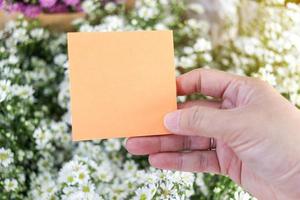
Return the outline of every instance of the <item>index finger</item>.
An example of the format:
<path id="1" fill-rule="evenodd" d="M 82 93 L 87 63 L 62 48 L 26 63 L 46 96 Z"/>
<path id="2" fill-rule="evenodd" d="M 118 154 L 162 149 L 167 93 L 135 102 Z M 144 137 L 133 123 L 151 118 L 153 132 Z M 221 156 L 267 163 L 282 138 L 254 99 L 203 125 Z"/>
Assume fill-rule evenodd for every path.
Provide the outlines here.
<path id="1" fill-rule="evenodd" d="M 239 76 L 228 73 L 221 71 L 209 69 L 197 69 L 189 72 L 185 74 L 181 75 L 176 79 L 177 89 L 177 94 L 180 95 L 186 95 L 194 93 L 199 92 L 205 95 L 220 98 L 222 97 L 227 88 L 233 80 L 240 78 Z"/>

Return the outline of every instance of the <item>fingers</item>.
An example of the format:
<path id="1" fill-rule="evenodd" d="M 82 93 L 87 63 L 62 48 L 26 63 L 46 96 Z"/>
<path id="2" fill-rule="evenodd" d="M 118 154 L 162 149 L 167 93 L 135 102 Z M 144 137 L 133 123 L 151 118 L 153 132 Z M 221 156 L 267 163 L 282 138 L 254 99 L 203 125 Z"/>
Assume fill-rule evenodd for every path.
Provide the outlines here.
<path id="1" fill-rule="evenodd" d="M 126 143 L 126 149 L 131 153 L 137 155 L 145 155 L 157 153 L 162 152 L 183 151 L 184 150 L 205 150 L 209 149 L 210 145 L 210 141 L 208 138 L 196 136 L 187 136 L 169 135 L 165 135 L 163 136 L 138 137 L 133 138 L 129 138 Z"/>
<path id="2" fill-rule="evenodd" d="M 137 155 L 145 155 L 162 152 L 180 151 L 187 150 L 207 150 L 210 146 L 210 139 L 205 137 L 197 136 L 189 136 L 167 135 L 159 136 L 137 137 L 129 138 L 126 143 L 126 149 L 131 153 Z M 205 100 L 195 100 L 197 101 L 192 101 L 179 104 L 178 106 L 180 109 L 184 108 L 188 108 L 196 105 L 199 106 L 204 106 L 214 108 L 216 109 L 220 107 L 221 103 L 217 101 Z"/>
<path id="3" fill-rule="evenodd" d="M 210 108 L 211 107 L 194 106 L 194 107 L 177 110 L 177 111 L 167 114 L 164 119 L 164 123 L 167 129 L 171 132 L 180 135 L 195 135 L 209 137 L 213 137 L 219 139 L 223 139 L 224 134 L 230 133 L 236 131 L 236 126 L 239 122 L 234 111 L 230 110 L 225 110 Z"/>
<path id="4" fill-rule="evenodd" d="M 195 101 L 190 101 L 178 104 L 178 109 L 182 109 L 191 107 L 196 106 L 210 107 L 213 108 L 217 109 L 221 108 L 221 102 L 213 100 L 193 100 Z"/>
<path id="5" fill-rule="evenodd" d="M 163 169 L 176 170 L 194 172 L 205 172 L 220 173 L 220 169 L 217 156 L 215 151 L 193 151 L 193 152 L 171 153 L 163 153 L 153 154 L 149 156 L 149 161 L 152 166 L 158 168 Z"/>
<path id="6" fill-rule="evenodd" d="M 203 69 L 197 69 L 177 77 L 177 91 L 178 95 L 187 95 L 192 93 L 199 92 L 205 95 L 214 97 L 221 98 L 224 92 L 230 83 L 230 82 L 239 78 L 239 76 L 234 75 L 224 72 L 215 70 Z"/>

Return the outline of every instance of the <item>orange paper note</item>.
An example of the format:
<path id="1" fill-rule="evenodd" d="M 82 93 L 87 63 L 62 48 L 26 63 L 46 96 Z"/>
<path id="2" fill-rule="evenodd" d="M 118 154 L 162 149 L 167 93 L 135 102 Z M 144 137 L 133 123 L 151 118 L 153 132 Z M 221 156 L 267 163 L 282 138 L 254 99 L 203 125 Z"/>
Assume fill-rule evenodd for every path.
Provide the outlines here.
<path id="1" fill-rule="evenodd" d="M 72 136 L 74 141 L 123 137 L 167 134 L 168 132 L 163 125 L 163 118 L 166 113 L 177 109 L 176 96 L 176 87 L 172 31 L 138 31 L 136 32 L 71 33 L 68 33 L 68 50 L 70 70 L 71 94 L 72 132 Z"/>

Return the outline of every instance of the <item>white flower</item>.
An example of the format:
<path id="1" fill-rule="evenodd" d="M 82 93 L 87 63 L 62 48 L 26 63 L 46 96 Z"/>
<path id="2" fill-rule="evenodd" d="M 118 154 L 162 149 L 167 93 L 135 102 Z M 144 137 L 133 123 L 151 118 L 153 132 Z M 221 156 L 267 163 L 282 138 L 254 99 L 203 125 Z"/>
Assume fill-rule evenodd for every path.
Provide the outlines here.
<path id="1" fill-rule="evenodd" d="M 261 47 L 261 43 L 259 39 L 254 37 L 239 37 L 238 39 L 234 41 L 234 45 L 239 49 L 249 55 L 253 55 L 259 53 Z"/>
<path id="2" fill-rule="evenodd" d="M 37 146 L 38 149 L 42 149 L 47 147 L 47 145 L 52 138 L 53 136 L 51 132 L 47 129 L 43 128 L 44 129 L 40 128 L 38 128 L 34 131 L 33 136 L 35 138 L 35 142 Z"/>
<path id="3" fill-rule="evenodd" d="M 81 190 L 83 191 L 76 191 L 73 193 L 67 194 L 69 195 L 64 195 L 62 199 L 65 200 L 102 200 L 102 198 L 96 193 L 92 191 L 88 192 L 87 191 L 89 190 L 88 186 L 86 186 Z"/>
<path id="4" fill-rule="evenodd" d="M 189 4 L 188 8 L 193 11 L 197 13 L 198 14 L 203 14 L 204 13 L 204 9 L 202 5 L 201 6 L 200 2 L 196 3 L 193 3 Z"/>
<path id="5" fill-rule="evenodd" d="M 204 195 L 208 195 L 209 191 L 203 179 L 203 175 L 202 173 L 198 173 L 196 176 L 196 178 L 195 182 L 197 186 L 199 186 L 201 191 Z"/>
<path id="6" fill-rule="evenodd" d="M 33 99 L 33 95 L 34 91 L 32 87 L 33 86 L 27 85 L 21 86 L 17 85 L 13 85 L 12 91 L 14 96 L 17 96 L 23 99 L 28 99 L 32 100 Z"/>
<path id="7" fill-rule="evenodd" d="M 27 34 L 27 33 L 26 29 L 22 28 L 18 28 L 19 29 L 15 29 L 13 32 L 12 38 L 13 38 L 15 42 L 24 42 L 28 40 L 29 38 Z"/>
<path id="8" fill-rule="evenodd" d="M 105 149 L 109 152 L 113 151 L 117 151 L 120 150 L 121 146 L 121 143 L 119 139 L 109 139 L 104 142 Z"/>
<path id="9" fill-rule="evenodd" d="M 4 182 L 4 189 L 7 191 L 15 191 L 18 187 L 18 182 L 14 179 L 5 179 Z"/>
<path id="10" fill-rule="evenodd" d="M 54 63 L 59 66 L 63 66 L 67 60 L 67 58 L 66 54 L 59 54 L 55 56 L 54 59 Z"/>
<path id="11" fill-rule="evenodd" d="M 66 149 L 70 147 L 71 143 L 71 135 L 70 135 L 67 123 L 62 121 L 60 122 L 56 122 L 52 121 L 50 125 L 50 128 L 53 135 L 53 139 L 54 139 L 57 145 L 59 144 L 66 148 Z"/>
<path id="12" fill-rule="evenodd" d="M 266 81 L 270 84 L 274 86 L 276 86 L 277 82 L 276 83 L 276 78 L 272 71 L 273 70 L 270 65 L 266 65 L 266 66 L 259 69 L 259 73 L 262 75 L 260 75 L 261 79 Z"/>
<path id="13" fill-rule="evenodd" d="M 185 172 L 181 172 L 180 177 L 181 175 L 182 184 L 184 184 L 186 186 L 191 187 L 193 184 L 195 179 L 195 175 L 193 173 Z"/>
<path id="14" fill-rule="evenodd" d="M 58 95 L 58 101 L 61 107 L 66 108 L 70 108 L 70 99 L 69 82 L 67 74 L 65 78 L 63 81 L 62 81 L 59 87 L 60 87 L 60 91 Z"/>
<path id="15" fill-rule="evenodd" d="M 200 29 L 201 29 L 202 23 L 201 22 L 196 20 L 197 19 L 192 18 L 190 19 L 188 19 L 187 22 L 188 27 L 192 28 L 193 29 L 197 29 L 195 30 Z"/>
<path id="16" fill-rule="evenodd" d="M 0 80 L 0 102 L 4 101 L 7 97 L 9 94 L 11 90 L 11 82 L 8 80 Z"/>
<path id="17" fill-rule="evenodd" d="M 168 0 L 159 0 L 159 3 L 163 5 L 167 5 L 171 2 Z"/>
<path id="18" fill-rule="evenodd" d="M 95 11 L 98 7 L 97 3 L 95 1 L 91 0 L 85 0 L 81 5 L 82 8 L 85 13 L 91 13 Z"/>
<path id="19" fill-rule="evenodd" d="M 199 52 L 210 51 L 212 48 L 211 42 L 203 38 L 201 38 L 197 39 L 197 40 L 193 47 L 196 52 Z"/>
<path id="20" fill-rule="evenodd" d="M 138 22 L 136 19 L 132 19 L 130 22 L 131 24 L 135 26 L 136 24 L 137 26 Z"/>
<path id="21" fill-rule="evenodd" d="M 173 15 L 169 15 L 165 17 L 162 22 L 163 24 L 168 25 L 173 24 L 175 20 L 175 17 Z"/>
<path id="22" fill-rule="evenodd" d="M 201 56 L 203 56 L 203 59 L 207 62 L 211 62 L 212 61 L 212 57 L 211 54 L 207 53 L 205 53 Z"/>
<path id="23" fill-rule="evenodd" d="M 159 24 L 156 24 L 154 28 L 157 30 L 164 30 L 168 29 L 168 27 L 162 23 L 157 23 Z"/>
<path id="24" fill-rule="evenodd" d="M 80 162 L 76 159 L 77 160 L 73 160 L 65 164 L 61 170 L 60 170 L 58 179 L 59 183 L 65 183 L 69 185 L 73 185 L 77 183 L 81 184 L 80 185 L 84 184 L 88 182 L 90 178 L 88 173 L 88 169 L 86 165 Z"/>
<path id="25" fill-rule="evenodd" d="M 82 167 L 77 171 L 75 173 L 75 179 L 76 179 L 75 181 L 81 185 L 82 184 L 87 183 L 90 179 L 90 177 L 88 169 L 86 167 Z"/>
<path id="26" fill-rule="evenodd" d="M 158 3 L 157 5 L 158 2 L 157 1 L 149 0 L 143 0 L 135 2 L 137 3 L 137 7 L 143 6 L 152 7 L 157 7 Z"/>
<path id="27" fill-rule="evenodd" d="M 146 7 L 144 6 L 142 7 L 137 10 L 137 14 L 139 17 L 145 19 L 143 20 L 148 20 L 153 18 L 156 17 L 156 16 L 159 12 L 157 8 L 155 7 Z"/>
<path id="28" fill-rule="evenodd" d="M 234 199 L 237 200 L 255 200 L 255 198 L 254 198 L 249 195 L 250 194 L 244 191 L 239 187 L 239 188 L 234 194 Z"/>
<path id="29" fill-rule="evenodd" d="M 153 197 L 156 191 L 156 189 L 153 185 L 152 187 L 146 187 L 138 188 L 135 193 L 136 195 L 132 198 L 135 200 L 151 200 Z"/>
<path id="30" fill-rule="evenodd" d="M 191 54 L 193 55 L 185 56 L 180 57 L 178 64 L 180 66 L 188 68 L 190 67 L 194 67 L 196 63 L 196 56 L 195 54 Z"/>
<path id="31" fill-rule="evenodd" d="M 13 162 L 13 154 L 10 149 L 6 149 L 2 147 L 1 149 L 0 147 L 0 166 L 7 167 Z"/>
<path id="32" fill-rule="evenodd" d="M 113 12 L 116 8 L 116 4 L 112 2 L 108 2 L 105 6 L 104 9 L 109 12 Z"/>
<path id="33" fill-rule="evenodd" d="M 99 200 L 103 199 L 95 192 L 95 186 L 94 184 L 90 182 L 86 182 L 78 187 L 65 187 L 63 191 L 62 199 L 65 200 Z"/>
<path id="34" fill-rule="evenodd" d="M 37 165 L 39 170 L 41 171 L 45 171 L 49 170 L 53 167 L 54 161 L 54 160 L 53 156 L 48 154 L 49 153 L 44 153 L 44 157 L 38 160 Z"/>
<path id="35" fill-rule="evenodd" d="M 149 184 L 155 184 L 158 180 L 159 182 L 159 177 L 157 173 L 148 173 L 142 170 L 140 170 L 136 172 L 135 176 L 137 180 L 138 183 L 140 184 L 144 184 L 145 182 Z"/>
<path id="36" fill-rule="evenodd" d="M 36 197 L 35 199 L 40 198 L 42 192 L 44 197 L 48 197 L 55 193 L 55 190 L 56 192 L 58 188 L 52 176 L 53 175 L 49 173 L 51 172 L 44 171 L 40 173 L 36 175 L 37 174 L 32 174 L 31 180 L 32 179 L 31 183 L 34 188 L 39 190 L 38 194 L 35 193 L 38 191 L 32 191 L 32 195 Z M 47 198 L 43 198 L 41 199 L 45 199 Z"/>
<path id="37" fill-rule="evenodd" d="M 16 56 L 12 54 L 11 54 L 8 59 L 8 63 L 11 64 L 15 65 L 16 64 L 19 62 L 19 58 Z"/>
<path id="38" fill-rule="evenodd" d="M 21 27 L 22 25 L 25 29 L 28 25 L 28 21 L 24 20 L 21 22 Z"/>
<path id="39" fill-rule="evenodd" d="M 108 16 L 103 19 L 103 23 L 92 28 L 95 29 L 92 31 L 98 31 L 102 32 L 107 31 L 119 31 L 124 29 L 125 23 L 124 18 L 120 16 L 114 15 L 110 15 L 112 16 Z"/>
<path id="40" fill-rule="evenodd" d="M 113 171 L 112 171 L 111 167 L 108 162 L 106 162 L 102 163 L 97 169 L 96 167 L 96 170 L 93 175 L 95 177 L 101 181 L 105 182 L 109 182 L 113 179 L 114 175 Z"/>
<path id="41" fill-rule="evenodd" d="M 133 161 L 126 161 L 124 165 L 124 170 L 129 173 L 132 174 L 130 173 L 135 173 L 137 171 L 137 167 L 138 167 L 136 163 Z"/>
<path id="42" fill-rule="evenodd" d="M 94 27 L 90 26 L 92 25 L 86 24 L 84 24 L 80 26 L 79 31 L 82 32 L 90 32 L 94 31 Z"/>
<path id="43" fill-rule="evenodd" d="M 62 116 L 62 121 L 70 125 L 71 123 L 71 114 L 69 110 Z"/>
<path id="44" fill-rule="evenodd" d="M 34 28 L 36 29 L 32 29 L 30 32 L 30 34 L 33 38 L 40 39 L 38 40 L 49 37 L 49 33 L 47 32 L 42 28 Z"/>
<path id="45" fill-rule="evenodd" d="M 219 187 L 215 187 L 213 190 L 214 193 L 220 193 L 221 192 L 221 188 Z"/>
<path id="46" fill-rule="evenodd" d="M 163 199 L 167 199 L 174 195 L 175 194 L 176 196 L 177 191 L 176 193 L 176 188 L 175 188 L 173 183 L 171 182 L 162 182 L 164 183 L 160 183 L 159 187 L 161 191 L 161 195 L 165 198 Z"/>
<path id="47" fill-rule="evenodd" d="M 160 188 L 164 191 L 171 191 L 174 186 L 175 185 L 171 182 L 166 182 L 168 183 L 164 183 L 160 184 Z M 169 192 L 168 192 L 166 193 L 171 193 Z"/>
<path id="48" fill-rule="evenodd" d="M 184 47 L 183 50 L 184 53 L 189 55 L 194 53 L 194 49 L 191 47 Z"/>
<path id="49" fill-rule="evenodd" d="M 9 21 L 8 21 L 5 27 L 5 30 L 12 30 L 16 28 L 17 24 L 17 22 L 15 21 L 11 20 Z"/>
<path id="50" fill-rule="evenodd" d="M 297 93 L 293 93 L 291 94 L 290 95 L 290 101 L 295 105 L 300 105 L 300 95 Z"/>

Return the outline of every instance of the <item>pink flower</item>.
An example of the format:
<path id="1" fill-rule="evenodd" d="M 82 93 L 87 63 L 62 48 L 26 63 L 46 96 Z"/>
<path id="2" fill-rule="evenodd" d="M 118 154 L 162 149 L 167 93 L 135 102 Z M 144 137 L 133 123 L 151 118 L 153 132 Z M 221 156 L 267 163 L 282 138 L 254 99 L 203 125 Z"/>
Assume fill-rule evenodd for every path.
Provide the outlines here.
<path id="1" fill-rule="evenodd" d="M 27 6 L 26 6 L 24 11 L 24 15 L 31 18 L 35 18 L 36 17 L 40 14 L 42 10 L 39 6 L 29 5 Z"/>
<path id="2" fill-rule="evenodd" d="M 0 8 L 2 8 L 3 2 L 3 0 L 0 0 Z"/>
<path id="3" fill-rule="evenodd" d="M 66 5 L 73 6 L 77 5 L 80 1 L 81 0 L 63 0 Z"/>
<path id="4" fill-rule="evenodd" d="M 42 7 L 46 8 L 50 8 L 50 7 L 54 6 L 57 1 L 58 0 L 39 0 L 40 3 Z"/>
<path id="5" fill-rule="evenodd" d="M 78 12 L 83 12 L 83 10 L 81 4 L 77 4 L 74 9 Z"/>
<path id="6" fill-rule="evenodd" d="M 54 13 L 61 13 L 68 12 L 68 9 L 66 5 L 64 4 L 58 3 L 54 5 L 54 6 L 47 9 L 47 12 Z"/>
<path id="7" fill-rule="evenodd" d="M 7 6 L 8 11 L 13 12 L 24 12 L 25 8 L 25 5 L 22 3 L 16 3 L 8 5 L 8 8 Z"/>

